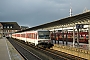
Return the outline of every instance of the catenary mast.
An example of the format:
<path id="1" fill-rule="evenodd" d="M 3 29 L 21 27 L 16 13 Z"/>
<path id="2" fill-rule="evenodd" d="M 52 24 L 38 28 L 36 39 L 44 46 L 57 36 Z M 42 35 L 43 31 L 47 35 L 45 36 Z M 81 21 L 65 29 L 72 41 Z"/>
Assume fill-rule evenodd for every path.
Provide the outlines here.
<path id="1" fill-rule="evenodd" d="M 72 15 L 72 7 L 70 5 L 70 18 Z"/>

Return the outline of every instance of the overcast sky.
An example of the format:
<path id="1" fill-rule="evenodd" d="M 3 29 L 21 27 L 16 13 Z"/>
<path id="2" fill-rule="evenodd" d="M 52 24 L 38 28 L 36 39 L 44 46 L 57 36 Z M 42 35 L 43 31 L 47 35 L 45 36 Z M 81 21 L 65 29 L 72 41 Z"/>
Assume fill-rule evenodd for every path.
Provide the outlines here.
<path id="1" fill-rule="evenodd" d="M 25 25 L 30 27 L 40 25 L 48 22 L 52 22 L 52 21 L 64 18 L 69 16 L 69 14 L 70 4 L 72 7 L 73 16 L 74 15 L 81 13 L 82 13 L 86 6 L 87 9 L 90 9 L 90 0 L 0 0 L 0 21 L 9 22 L 16 22 L 20 25 Z"/>

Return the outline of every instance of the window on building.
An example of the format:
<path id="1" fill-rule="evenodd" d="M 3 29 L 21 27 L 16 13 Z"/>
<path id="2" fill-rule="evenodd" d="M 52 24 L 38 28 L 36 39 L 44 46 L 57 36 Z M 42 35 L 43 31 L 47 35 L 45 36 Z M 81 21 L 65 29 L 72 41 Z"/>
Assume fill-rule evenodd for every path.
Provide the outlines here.
<path id="1" fill-rule="evenodd" d="M 12 30 L 12 34 L 14 31 L 15 30 Z"/>
<path id="2" fill-rule="evenodd" d="M 9 27 L 12 28 L 12 26 Z"/>
<path id="3" fill-rule="evenodd" d="M 6 28 L 6 26 L 3 27 Z"/>
<path id="4" fill-rule="evenodd" d="M 9 26 L 6 27 L 9 28 Z"/>
<path id="5" fill-rule="evenodd" d="M 2 29 L 2 26 L 1 27 Z"/>
<path id="6" fill-rule="evenodd" d="M 8 30 L 4 31 L 7 32 L 8 32 Z"/>
<path id="7" fill-rule="evenodd" d="M 8 32 L 10 32 L 9 29 Z"/>
<path id="8" fill-rule="evenodd" d="M 1 26 L 0 26 L 1 29 L 3 27 Z"/>

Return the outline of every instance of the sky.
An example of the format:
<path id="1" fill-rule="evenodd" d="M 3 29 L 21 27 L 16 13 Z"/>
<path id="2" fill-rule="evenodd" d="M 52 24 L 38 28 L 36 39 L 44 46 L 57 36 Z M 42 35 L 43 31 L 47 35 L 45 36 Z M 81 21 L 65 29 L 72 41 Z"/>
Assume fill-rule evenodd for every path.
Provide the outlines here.
<path id="1" fill-rule="evenodd" d="M 16 22 L 20 25 L 25 26 L 32 27 L 36 26 L 50 22 L 60 19 L 67 17 L 69 17 L 69 15 L 70 5 L 72 8 L 72 14 L 75 15 L 81 13 L 82 13 L 85 8 L 86 7 L 89 11 L 90 7 L 90 0 L 0 0 L 0 21 L 3 22 Z"/>

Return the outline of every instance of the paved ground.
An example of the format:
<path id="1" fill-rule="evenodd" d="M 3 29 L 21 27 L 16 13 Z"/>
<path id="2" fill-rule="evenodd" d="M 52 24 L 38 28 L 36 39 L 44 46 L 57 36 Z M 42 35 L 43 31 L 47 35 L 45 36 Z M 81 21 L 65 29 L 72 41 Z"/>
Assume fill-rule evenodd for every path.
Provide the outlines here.
<path id="1" fill-rule="evenodd" d="M 0 41 L 0 60 L 24 60 L 21 56 L 12 45 L 5 37 L 3 38 L 1 38 Z"/>

